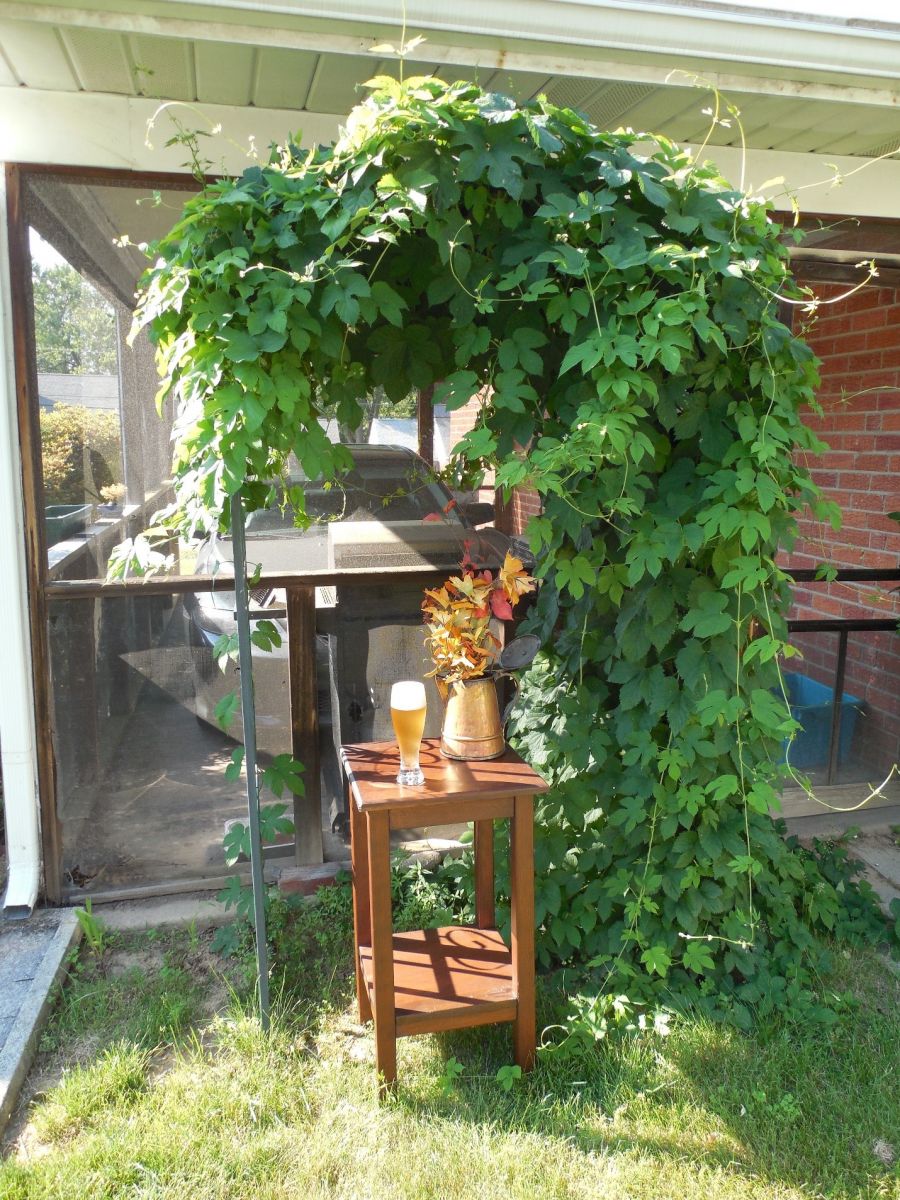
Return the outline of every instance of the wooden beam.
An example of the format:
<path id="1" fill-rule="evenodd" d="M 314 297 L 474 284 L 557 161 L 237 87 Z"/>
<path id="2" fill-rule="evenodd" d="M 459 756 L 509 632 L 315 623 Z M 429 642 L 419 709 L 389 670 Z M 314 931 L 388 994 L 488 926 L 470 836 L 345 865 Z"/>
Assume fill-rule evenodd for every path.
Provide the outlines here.
<path id="1" fill-rule="evenodd" d="M 90 579 L 52 581 L 45 586 L 46 595 L 54 599 L 80 599 L 88 597 L 174 595 L 190 593 L 227 592 L 234 590 L 233 579 L 225 576 L 191 575 L 154 575 L 120 580 Z M 381 585 L 396 581 L 419 582 L 428 587 L 436 580 L 445 578 L 448 571 L 456 568 L 450 560 L 443 567 L 427 564 L 404 567 L 374 567 L 334 570 L 289 571 L 254 575 L 252 583 L 253 588 L 284 589 L 302 585 L 314 587 L 338 586 L 342 584 L 364 587 Z"/>
<path id="2" fill-rule="evenodd" d="M 222 576 L 186 575 L 155 575 L 150 577 L 108 581 L 103 579 L 60 580 L 47 583 L 45 594 L 52 599 L 74 600 L 94 597 L 172 595 L 200 592 L 233 591 L 233 580 Z M 427 564 L 405 567 L 368 567 L 359 569 L 298 571 L 275 573 L 263 573 L 253 578 L 253 588 L 284 589 L 305 585 L 315 588 L 348 585 L 355 587 L 375 587 L 390 583 L 418 583 L 427 586 L 446 577 L 448 569 L 455 569 L 452 563 L 442 567 Z M 836 577 L 839 581 L 893 579 L 898 576 L 894 568 L 842 568 Z M 785 572 L 793 579 L 802 580 L 813 577 L 814 571 L 799 570 Z"/>
<path id="3" fill-rule="evenodd" d="M 6 182 L 10 284 L 13 324 L 13 350 L 23 492 L 27 597 L 30 623 L 38 786 L 40 803 L 44 896 L 51 904 L 59 904 L 62 899 L 62 835 L 57 813 L 56 771 L 52 737 L 52 707 L 47 595 L 44 589 L 47 559 L 43 505 L 43 477 L 33 319 L 33 305 L 28 225 L 24 207 L 24 182 L 20 170 L 10 163 L 6 168 Z"/>
<path id="4" fill-rule="evenodd" d="M 418 453 L 430 466 L 434 466 L 434 420 L 433 397 L 435 388 L 433 384 L 425 388 L 417 391 L 417 415 Z"/>
<path id="5" fill-rule="evenodd" d="M 28 163 L 24 164 L 10 164 L 25 177 L 31 175 L 56 178 L 75 184 L 93 184 L 113 186 L 132 186 L 162 189 L 171 188 L 175 190 L 200 190 L 201 183 L 196 176 L 186 172 L 140 170 L 115 167 L 45 163 Z M 203 177 L 203 184 L 218 182 L 223 176 L 208 174 Z"/>
<path id="6" fill-rule="evenodd" d="M 490 819 L 474 821 L 474 862 L 476 925 L 482 928 L 495 928 L 495 885 L 494 862 L 494 821 Z"/>
<path id="7" fill-rule="evenodd" d="M 304 777 L 305 791 L 304 796 L 294 796 L 295 860 L 297 865 L 320 863 L 324 860 L 323 845 L 320 776 L 319 730 L 317 702 L 315 589 L 310 586 L 295 586 L 287 589 L 288 661 L 292 753 L 305 767 Z"/>

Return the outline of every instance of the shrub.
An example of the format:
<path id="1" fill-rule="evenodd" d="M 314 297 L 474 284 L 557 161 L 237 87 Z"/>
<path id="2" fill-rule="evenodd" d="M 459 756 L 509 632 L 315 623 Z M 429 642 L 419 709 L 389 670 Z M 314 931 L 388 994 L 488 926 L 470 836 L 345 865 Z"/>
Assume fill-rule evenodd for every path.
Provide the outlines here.
<path id="1" fill-rule="evenodd" d="M 101 490 L 122 482 L 121 438 L 118 412 L 92 409 L 76 405 L 57 405 L 53 409 L 41 409 L 40 420 L 45 498 L 47 504 L 76 504 L 88 501 L 100 503 L 104 500 Z"/>

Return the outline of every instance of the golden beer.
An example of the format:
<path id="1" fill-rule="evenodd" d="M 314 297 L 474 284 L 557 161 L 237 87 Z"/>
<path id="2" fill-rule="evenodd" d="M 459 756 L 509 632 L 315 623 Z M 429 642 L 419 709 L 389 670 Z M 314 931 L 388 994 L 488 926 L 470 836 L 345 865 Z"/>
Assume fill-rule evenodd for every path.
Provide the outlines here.
<path id="1" fill-rule="evenodd" d="M 391 698 L 391 717 L 400 752 L 400 769 L 397 779 L 400 784 L 419 785 L 425 781 L 419 762 L 419 757 L 426 716 L 426 697 L 424 685 L 419 681 L 402 681 L 392 685 Z"/>
<path id="2" fill-rule="evenodd" d="M 413 710 L 391 708 L 391 715 L 394 729 L 400 750 L 401 759 L 405 762 L 417 759 L 425 725 L 426 709 L 422 708 Z"/>

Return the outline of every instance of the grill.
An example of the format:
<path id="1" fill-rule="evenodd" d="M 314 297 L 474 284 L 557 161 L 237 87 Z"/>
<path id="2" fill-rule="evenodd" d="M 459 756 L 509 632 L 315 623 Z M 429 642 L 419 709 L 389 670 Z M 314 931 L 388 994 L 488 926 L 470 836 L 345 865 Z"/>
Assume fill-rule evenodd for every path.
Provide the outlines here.
<path id="1" fill-rule="evenodd" d="M 458 564 L 461 552 L 461 527 L 409 521 L 392 523 L 372 522 L 358 522 L 330 525 L 328 532 L 328 563 L 332 569 L 362 569 L 380 567 L 401 567 L 431 565 L 438 567 Z"/>

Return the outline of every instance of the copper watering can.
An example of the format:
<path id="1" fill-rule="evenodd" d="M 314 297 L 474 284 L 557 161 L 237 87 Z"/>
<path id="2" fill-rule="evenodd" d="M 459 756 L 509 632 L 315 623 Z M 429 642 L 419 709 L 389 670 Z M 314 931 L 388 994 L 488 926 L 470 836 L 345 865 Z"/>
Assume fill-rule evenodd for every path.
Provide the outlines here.
<path id="1" fill-rule="evenodd" d="M 445 706 L 440 748 L 443 756 L 450 759 L 483 761 L 499 757 L 506 749 L 505 724 L 518 692 L 518 683 L 512 671 L 524 669 L 534 659 L 540 644 L 539 639 L 533 635 L 524 635 L 514 639 L 505 647 L 498 660 L 498 668 L 485 676 L 449 682 L 437 676 L 435 681 Z M 504 676 L 513 678 L 517 690 L 501 718 L 496 683 Z"/>

